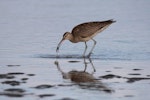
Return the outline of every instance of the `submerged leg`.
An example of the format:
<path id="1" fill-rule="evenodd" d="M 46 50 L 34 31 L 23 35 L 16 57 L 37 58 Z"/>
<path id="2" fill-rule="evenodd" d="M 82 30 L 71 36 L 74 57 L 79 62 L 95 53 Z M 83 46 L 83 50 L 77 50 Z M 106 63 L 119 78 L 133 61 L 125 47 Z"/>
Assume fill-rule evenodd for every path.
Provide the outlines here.
<path id="1" fill-rule="evenodd" d="M 92 39 L 94 43 L 94 44 L 91 50 L 88 55 L 88 57 L 90 57 L 94 48 L 96 44 L 96 41 L 93 39 Z"/>
<path id="2" fill-rule="evenodd" d="M 83 57 L 87 57 L 85 55 L 87 49 L 87 45 L 85 41 L 85 49 L 83 55 Z"/>

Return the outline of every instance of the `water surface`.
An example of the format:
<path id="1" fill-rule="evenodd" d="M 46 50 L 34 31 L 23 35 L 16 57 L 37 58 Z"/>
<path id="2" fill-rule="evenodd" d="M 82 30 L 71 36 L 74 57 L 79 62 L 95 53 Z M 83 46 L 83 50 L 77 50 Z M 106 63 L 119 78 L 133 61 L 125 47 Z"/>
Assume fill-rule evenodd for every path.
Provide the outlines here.
<path id="1" fill-rule="evenodd" d="M 65 99 L 74 100 L 97 100 L 101 99 L 106 100 L 130 100 L 128 99 L 136 100 L 149 99 L 150 76 L 149 72 L 150 58 L 150 33 L 150 19 L 149 21 L 150 15 L 150 2 L 145 0 L 144 1 L 130 0 L 123 1 L 117 0 L 110 1 L 106 0 L 101 1 L 97 0 L 92 1 L 88 0 L 84 1 L 57 0 L 53 1 L 45 0 L 28 0 L 24 1 L 12 0 L 2 0 L 0 4 L 0 99 L 5 100 L 13 99 L 30 100 L 44 99 L 61 100 Z M 95 37 L 97 43 L 90 60 L 81 58 L 84 50 L 84 43 L 71 44 L 68 40 L 64 42 L 60 49 L 59 58 L 56 58 L 56 49 L 57 45 L 61 39 L 64 32 L 71 31 L 73 27 L 81 23 L 91 21 L 96 21 L 112 19 L 118 21 L 113 24 L 107 29 Z M 70 79 L 65 79 L 60 69 L 65 73 L 65 75 L 72 71 L 80 72 L 84 71 L 95 78 L 99 83 L 81 83 L 75 82 Z M 90 40 L 88 43 L 88 53 L 94 43 Z M 56 64 L 58 61 L 60 70 Z M 95 68 L 96 72 L 92 69 Z"/>

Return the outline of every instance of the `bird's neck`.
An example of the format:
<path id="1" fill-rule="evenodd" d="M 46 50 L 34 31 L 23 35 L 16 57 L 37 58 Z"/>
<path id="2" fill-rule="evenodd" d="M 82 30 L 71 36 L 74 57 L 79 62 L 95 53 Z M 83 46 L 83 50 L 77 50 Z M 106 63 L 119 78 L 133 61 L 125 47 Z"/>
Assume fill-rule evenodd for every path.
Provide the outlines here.
<path id="1" fill-rule="evenodd" d="M 74 43 L 77 43 L 78 42 L 76 38 L 74 38 L 74 37 L 71 33 L 69 39 L 69 40 Z"/>

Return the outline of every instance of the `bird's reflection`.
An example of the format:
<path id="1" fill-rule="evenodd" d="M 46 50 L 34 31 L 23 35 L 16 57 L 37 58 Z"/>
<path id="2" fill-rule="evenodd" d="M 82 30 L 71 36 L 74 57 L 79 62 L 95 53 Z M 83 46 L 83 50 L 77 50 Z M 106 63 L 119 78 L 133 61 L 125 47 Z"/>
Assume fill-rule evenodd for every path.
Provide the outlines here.
<path id="1" fill-rule="evenodd" d="M 96 73 L 96 70 L 93 63 L 91 58 L 88 58 L 89 62 L 91 65 L 93 69 L 93 73 L 92 71 L 93 75 L 95 71 Z M 84 72 L 86 72 L 88 62 L 86 62 L 86 58 L 84 58 L 84 63 L 85 67 Z"/>
<path id="2" fill-rule="evenodd" d="M 113 90 L 109 88 L 99 80 L 94 77 L 93 75 L 96 70 L 93 64 L 91 59 L 89 59 L 89 63 L 85 61 L 87 60 L 85 58 L 84 60 L 84 68 L 85 66 L 84 70 L 79 70 L 81 71 L 76 70 L 72 70 L 68 72 L 65 72 L 61 69 L 58 61 L 55 61 L 55 65 L 56 65 L 58 70 L 61 72 L 63 79 L 69 79 L 81 88 L 84 89 L 96 90 L 103 91 L 109 93 L 111 93 Z M 90 65 L 94 68 L 93 69 L 92 73 L 90 73 L 86 71 L 87 67 L 87 64 L 92 64 Z"/>

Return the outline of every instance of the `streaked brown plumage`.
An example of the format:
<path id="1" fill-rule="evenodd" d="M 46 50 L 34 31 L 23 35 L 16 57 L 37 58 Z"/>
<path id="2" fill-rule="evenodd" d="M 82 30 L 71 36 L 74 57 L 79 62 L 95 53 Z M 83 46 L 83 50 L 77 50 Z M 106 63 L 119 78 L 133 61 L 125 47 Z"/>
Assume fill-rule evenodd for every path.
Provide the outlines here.
<path id="1" fill-rule="evenodd" d="M 80 24 L 74 27 L 71 33 L 69 32 L 64 33 L 62 40 L 60 42 L 57 47 L 56 51 L 58 52 L 59 48 L 61 44 L 64 40 L 69 40 L 73 43 L 81 42 L 85 42 L 85 48 L 83 56 L 85 57 L 86 49 L 87 51 L 87 46 L 86 42 L 90 40 L 93 40 L 94 42 L 94 44 L 89 54 L 88 55 L 89 58 L 90 56 L 91 55 L 94 48 L 96 44 L 96 41 L 92 38 L 95 36 L 99 33 L 103 31 L 105 29 L 110 25 L 115 22 L 117 22 L 112 20 L 108 20 L 106 21 L 101 21 L 89 22 Z"/>

